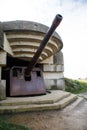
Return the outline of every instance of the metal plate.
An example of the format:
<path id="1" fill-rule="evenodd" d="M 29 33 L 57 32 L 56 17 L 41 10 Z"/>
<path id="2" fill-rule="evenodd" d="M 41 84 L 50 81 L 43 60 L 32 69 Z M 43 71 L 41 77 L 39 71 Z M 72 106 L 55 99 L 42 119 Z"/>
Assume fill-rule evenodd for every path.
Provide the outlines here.
<path id="1" fill-rule="evenodd" d="M 25 71 L 26 67 L 15 67 L 15 66 L 11 68 L 10 73 L 10 96 L 18 96 L 33 95 L 37 95 L 46 94 L 45 86 L 43 76 L 43 74 L 40 68 L 34 68 L 32 72 L 31 73 L 30 77 L 25 77 L 24 74 L 24 69 Z"/>

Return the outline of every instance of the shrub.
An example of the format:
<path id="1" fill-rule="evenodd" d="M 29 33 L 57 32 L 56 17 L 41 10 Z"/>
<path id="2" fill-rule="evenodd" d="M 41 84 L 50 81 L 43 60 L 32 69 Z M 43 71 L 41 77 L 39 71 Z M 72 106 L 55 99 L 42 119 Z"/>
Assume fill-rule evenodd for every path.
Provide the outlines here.
<path id="1" fill-rule="evenodd" d="M 79 80 L 74 80 L 66 78 L 65 79 L 65 86 L 66 86 L 65 90 L 72 93 L 78 93 L 87 92 L 87 82 L 84 82 L 83 80 L 83 82 Z"/>

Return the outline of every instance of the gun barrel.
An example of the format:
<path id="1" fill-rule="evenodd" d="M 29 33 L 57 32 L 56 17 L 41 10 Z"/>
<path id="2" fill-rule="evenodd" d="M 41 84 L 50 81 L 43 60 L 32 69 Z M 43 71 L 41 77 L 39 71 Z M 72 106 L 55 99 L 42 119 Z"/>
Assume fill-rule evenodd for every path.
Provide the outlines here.
<path id="1" fill-rule="evenodd" d="M 57 27 L 60 23 L 63 17 L 59 14 L 57 14 L 54 19 L 51 26 L 48 30 L 40 45 L 32 59 L 31 62 L 28 67 L 25 71 L 25 75 L 29 75 L 36 64 L 38 60 L 38 59 L 46 45 L 48 41 Z"/>

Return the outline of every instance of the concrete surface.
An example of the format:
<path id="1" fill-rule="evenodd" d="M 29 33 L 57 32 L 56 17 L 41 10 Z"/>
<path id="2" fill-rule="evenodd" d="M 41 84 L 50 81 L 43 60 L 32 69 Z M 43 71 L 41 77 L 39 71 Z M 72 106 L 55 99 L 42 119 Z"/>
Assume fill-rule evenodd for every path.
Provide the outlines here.
<path id="1" fill-rule="evenodd" d="M 77 95 L 81 97 L 82 97 L 86 99 L 87 99 L 87 92 L 83 93 Z"/>
<path id="2" fill-rule="evenodd" d="M 22 124 L 27 126 L 31 128 L 33 130 L 87 130 L 87 101 L 85 100 L 83 101 L 79 104 L 79 105 L 75 107 L 71 107 L 71 105 L 68 106 L 60 111 L 58 110 L 50 111 L 32 112 L 17 114 L 13 115 L 12 114 L 8 120 L 10 122 L 18 124 Z"/>
<path id="3" fill-rule="evenodd" d="M 0 101 L 0 113 L 16 113 L 20 112 L 33 111 L 48 110 L 57 110 L 61 109 L 65 107 L 71 103 L 79 99 L 77 96 L 78 95 L 71 94 L 71 93 L 59 90 L 51 90 L 53 91 L 49 91 L 52 93 L 48 93 L 45 95 L 38 96 L 26 97 L 10 97 L 5 100 Z"/>

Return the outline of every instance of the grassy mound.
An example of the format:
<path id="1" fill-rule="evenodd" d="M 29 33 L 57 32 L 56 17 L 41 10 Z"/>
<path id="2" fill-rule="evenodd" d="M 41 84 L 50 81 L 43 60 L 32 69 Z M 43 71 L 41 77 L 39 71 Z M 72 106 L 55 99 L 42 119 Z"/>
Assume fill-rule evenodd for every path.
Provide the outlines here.
<path id="1" fill-rule="evenodd" d="M 76 80 L 65 78 L 65 86 L 66 86 L 65 90 L 69 92 L 77 94 L 87 92 L 87 80 Z"/>

